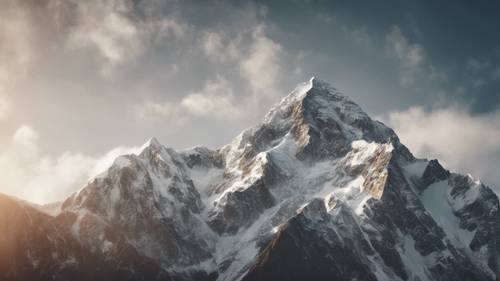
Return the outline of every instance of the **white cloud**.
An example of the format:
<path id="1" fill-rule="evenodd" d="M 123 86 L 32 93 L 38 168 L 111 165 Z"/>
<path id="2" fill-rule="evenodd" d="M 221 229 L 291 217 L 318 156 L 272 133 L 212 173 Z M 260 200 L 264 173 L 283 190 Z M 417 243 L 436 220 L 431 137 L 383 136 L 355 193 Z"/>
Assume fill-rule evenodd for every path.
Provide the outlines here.
<path id="1" fill-rule="evenodd" d="M 500 188 L 500 178 L 497 173 L 498 165 L 500 158 L 500 116 L 500 110 L 489 114 L 475 115 L 470 115 L 467 110 L 454 107 L 439 109 L 429 112 L 419 107 L 413 107 L 405 111 L 390 113 L 387 121 L 395 130 L 400 137 L 402 142 L 409 147 L 411 151 L 420 157 L 437 158 L 451 168 L 463 172 L 469 172 L 484 179 Z"/>
<path id="2" fill-rule="evenodd" d="M 92 25 L 88 26 L 82 26 L 82 30 L 74 34 L 73 40 L 81 42 L 83 44 L 91 44 L 95 45 L 106 59 L 107 59 L 112 63 L 118 63 L 124 60 L 129 56 L 133 56 L 139 48 L 139 43 L 137 39 L 137 29 L 125 18 L 115 13 L 110 13 L 102 20 L 102 24 L 96 26 Z"/>
<path id="3" fill-rule="evenodd" d="M 75 3 L 77 6 L 77 23 L 68 39 L 71 46 L 78 48 L 94 47 L 107 62 L 103 71 L 106 73 L 115 65 L 123 62 L 137 55 L 141 49 L 141 41 L 139 29 L 135 22 L 130 19 L 127 15 L 129 7 L 128 1 L 122 0 L 114 1 L 79 1 Z"/>
<path id="4" fill-rule="evenodd" d="M 61 151 L 62 141 L 52 129 L 55 121 L 58 128 L 76 133 L 89 131 L 104 132 L 101 137 L 114 141 L 124 137 L 123 132 L 131 129 L 128 117 L 123 115 L 123 105 L 136 104 L 138 99 L 151 101 L 139 105 L 142 115 L 154 115 L 180 123 L 196 118 L 202 122 L 212 119 L 226 120 L 240 118 L 231 130 L 247 124 L 245 120 L 266 110 L 269 101 L 276 101 L 279 77 L 287 77 L 280 71 L 301 72 L 295 65 L 289 68 L 285 67 L 288 57 L 282 57 L 285 49 L 268 34 L 262 21 L 266 13 L 264 7 L 254 8 L 254 3 L 239 9 L 221 2 L 222 10 L 216 7 L 206 26 L 190 25 L 191 16 L 182 14 L 182 9 L 176 9 L 176 4 L 164 4 L 168 9 L 154 9 L 153 1 L 145 3 L 129 0 L 52 0 L 39 2 L 7 0 L 2 2 L 0 12 L 0 120 L 16 114 L 21 118 L 6 119 L 8 126 L 0 126 L 0 169 L 5 180 L 0 191 L 39 202 L 55 200 L 81 186 L 105 155 L 89 155 L 72 151 Z M 48 149 L 61 152 L 56 156 L 47 156 L 39 144 L 38 133 L 29 127 L 20 127 L 14 138 L 8 130 L 19 126 L 20 121 L 35 125 L 42 139 L 50 138 L 46 144 Z M 139 120 L 135 127 L 141 132 L 157 130 L 146 120 Z M 83 134 L 75 145 L 88 149 L 96 149 Z M 187 141 L 179 134 L 171 139 L 174 146 Z M 117 74 L 110 79 L 96 79 L 95 72 L 105 75 Z M 229 134 L 230 130 L 214 128 L 218 135 Z M 202 86 L 193 88 L 192 79 L 203 81 Z M 200 60 L 199 55 L 205 54 L 209 60 Z M 57 112 L 71 118 L 57 118 Z M 166 72 L 166 68 L 173 68 L 175 73 Z M 199 125 L 185 126 L 189 130 Z M 214 77 L 213 73 L 220 73 L 219 77 Z M 16 90 L 15 84 L 23 85 Z M 33 76 L 23 75 L 32 72 Z"/>
<path id="5" fill-rule="evenodd" d="M 101 70 L 102 74 L 109 75 L 116 66 L 128 62 L 142 53 L 153 44 L 162 43 L 173 38 L 184 38 L 189 31 L 189 26 L 179 20 L 169 16 L 156 17 L 149 15 L 142 19 L 135 14 L 133 1 L 127 0 L 110 0 L 106 1 L 94 0 L 89 1 L 75 1 L 73 4 L 77 7 L 75 15 L 76 17 L 76 23 L 72 28 L 68 40 L 68 45 L 76 49 L 85 48 L 90 48 L 95 50 L 104 60 Z"/>
<path id="6" fill-rule="evenodd" d="M 411 43 L 403 34 L 400 28 L 396 26 L 394 26 L 391 31 L 386 37 L 386 40 L 388 44 L 388 51 L 391 56 L 395 56 L 401 64 L 404 71 L 403 72 L 401 78 L 401 83 L 404 85 L 409 85 L 413 83 L 415 79 L 415 75 L 417 75 L 425 59 L 425 55 L 423 47 L 420 45 L 415 43 Z"/>
<path id="7" fill-rule="evenodd" d="M 215 32 L 205 32 L 202 39 L 202 47 L 207 56 L 212 57 L 217 57 L 223 53 L 224 46 L 222 37 L 219 33 Z"/>
<path id="8" fill-rule="evenodd" d="M 21 152 L 24 159 L 31 157 L 37 157 L 38 153 L 37 141 L 39 136 L 32 128 L 26 125 L 21 125 L 16 131 L 12 138 L 14 144 L 16 149 L 20 147 L 19 152 Z"/>
<path id="9" fill-rule="evenodd" d="M 387 39 L 391 46 L 393 51 L 397 58 L 401 60 L 404 65 L 410 68 L 414 68 L 419 66 L 424 60 L 424 52 L 422 47 L 418 44 L 411 44 L 407 38 L 403 35 L 399 27 L 395 26 L 392 30 L 387 36 Z"/>
<path id="10" fill-rule="evenodd" d="M 241 104 L 236 104 L 234 99 L 233 88 L 231 83 L 219 76 L 216 80 L 209 80 L 201 90 L 188 94 L 178 103 L 170 102 L 148 102 L 142 105 L 139 109 L 139 113 L 144 117 L 149 115 L 158 116 L 173 121 L 174 123 L 181 124 L 193 117 L 203 117 L 220 118 L 235 119 L 240 117 L 241 113 Z"/>
<path id="11" fill-rule="evenodd" d="M 146 29 L 151 36 L 156 36 L 156 40 L 162 39 L 175 38 L 181 38 L 186 36 L 189 31 L 190 27 L 186 24 L 176 19 L 167 17 L 164 17 L 158 20 L 152 20 L 146 21 L 145 26 Z"/>
<path id="12" fill-rule="evenodd" d="M 137 112 L 142 118 L 149 117 L 160 117 L 167 120 L 174 120 L 178 123 L 183 123 L 183 122 L 179 122 L 182 116 L 179 116 L 180 112 L 178 107 L 179 106 L 175 104 L 170 102 L 160 102 L 148 101 L 141 105 L 136 108 Z M 185 118 L 182 118 L 184 122 Z"/>
<path id="13" fill-rule="evenodd" d="M 233 92 L 233 86 L 226 80 L 220 77 L 217 80 L 208 82 L 201 91 L 190 94 L 183 98 L 180 104 L 187 112 L 194 116 L 214 116 L 220 118 L 228 118 L 232 119 L 240 117 L 239 105 L 235 104 Z"/>
<path id="14" fill-rule="evenodd" d="M 252 103 L 257 104 L 263 100 L 267 99 L 273 100 L 276 96 L 281 75 L 283 61 L 285 54 L 283 47 L 266 34 L 266 25 L 262 24 L 255 24 L 252 28 L 248 29 L 240 30 L 231 36 L 220 31 L 204 31 L 200 45 L 204 53 L 208 58 L 217 62 L 227 63 L 238 66 L 241 78 L 248 83 L 251 93 L 251 97 L 247 100 Z"/>
<path id="15" fill-rule="evenodd" d="M 16 130 L 12 137 L 10 144 L 0 152 L 0 169 L 2 173 L 2 185 L 0 192 L 12 195 L 37 203 L 45 203 L 60 200 L 82 187 L 90 179 L 103 171 L 110 166 L 115 158 L 120 155 L 139 152 L 139 148 L 121 147 L 113 149 L 102 155 L 91 156 L 76 152 L 65 152 L 55 158 L 42 155 L 38 145 L 39 136 L 35 130 L 29 126 L 23 125 Z"/>
<path id="16" fill-rule="evenodd" d="M 240 67 L 242 72 L 242 76 L 249 82 L 254 95 L 263 96 L 272 96 L 277 94 L 277 83 L 280 77 L 281 68 L 280 57 L 283 52 L 282 46 L 270 38 L 265 35 L 265 26 L 261 25 L 254 28 L 252 34 L 253 42 L 251 46 L 249 54 L 240 63 Z"/>
<path id="17" fill-rule="evenodd" d="M 203 34 L 201 42 L 201 46 L 204 52 L 209 58 L 217 61 L 226 62 L 233 60 L 239 59 L 241 56 L 241 36 L 237 36 L 231 40 L 226 36 L 220 32 L 214 31 L 207 31 Z"/>

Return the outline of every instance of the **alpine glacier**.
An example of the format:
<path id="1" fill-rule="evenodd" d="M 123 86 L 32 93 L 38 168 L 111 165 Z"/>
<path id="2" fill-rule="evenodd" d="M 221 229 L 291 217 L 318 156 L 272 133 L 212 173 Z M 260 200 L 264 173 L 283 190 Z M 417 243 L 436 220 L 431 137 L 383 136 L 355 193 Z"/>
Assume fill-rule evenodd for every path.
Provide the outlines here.
<path id="1" fill-rule="evenodd" d="M 200 147 L 179 151 L 165 147 L 153 138 L 144 145 L 140 153 L 117 157 L 109 169 L 58 205 L 46 208 L 0 194 L 0 280 L 178 280 L 188 281 L 346 280 L 500 280 L 500 217 L 498 196 L 476 179 L 447 171 L 438 161 L 415 158 L 389 127 L 372 119 L 356 104 L 325 82 L 313 78 L 299 86 L 269 111 L 261 123 L 244 131 L 229 144 L 217 150 Z"/>

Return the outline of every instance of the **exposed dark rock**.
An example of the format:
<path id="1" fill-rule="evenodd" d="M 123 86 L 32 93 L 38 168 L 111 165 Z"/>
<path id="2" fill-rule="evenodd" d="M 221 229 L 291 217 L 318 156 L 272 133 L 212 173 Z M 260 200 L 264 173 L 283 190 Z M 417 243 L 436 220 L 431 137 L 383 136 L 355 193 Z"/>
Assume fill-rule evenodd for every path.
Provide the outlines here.
<path id="1" fill-rule="evenodd" d="M 500 280 L 500 206 L 498 198 L 492 190 L 471 177 L 450 173 L 436 161 L 417 160 L 399 140 L 394 131 L 369 117 L 360 107 L 326 83 L 313 79 L 301 85 L 268 113 L 262 123 L 245 131 L 230 144 L 218 150 L 198 147 L 180 152 L 164 147 L 153 137 L 138 155 L 120 156 L 110 168 L 63 202 L 58 213 L 50 215 L 41 207 L 0 195 L 0 280 L 22 281 L 27 280 L 174 280 L 178 281 L 287 280 L 422 280 L 442 281 L 455 280 Z"/>
<path id="2" fill-rule="evenodd" d="M 434 159 L 430 160 L 422 175 L 422 179 L 424 187 L 426 187 L 436 182 L 440 181 L 445 180 L 449 177 L 450 173 L 448 170 L 444 169 L 438 161 L 438 160 Z"/>

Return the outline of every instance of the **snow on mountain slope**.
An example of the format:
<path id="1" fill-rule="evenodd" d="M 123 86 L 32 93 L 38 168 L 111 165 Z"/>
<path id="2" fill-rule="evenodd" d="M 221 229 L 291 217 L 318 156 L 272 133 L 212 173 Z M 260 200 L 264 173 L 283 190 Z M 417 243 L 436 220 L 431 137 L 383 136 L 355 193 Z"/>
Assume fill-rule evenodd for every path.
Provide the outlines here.
<path id="1" fill-rule="evenodd" d="M 416 159 L 399 140 L 395 133 L 383 124 L 370 118 L 359 106 L 325 82 L 313 78 L 301 84 L 271 110 L 260 124 L 244 131 L 229 144 L 217 150 L 199 147 L 177 152 L 165 147 L 153 138 L 144 145 L 140 153 L 118 157 L 110 168 L 64 201 L 55 217 L 45 216 L 43 220 L 56 225 L 59 233 L 93 256 L 109 261 L 110 280 L 116 280 L 116 264 L 125 263 L 128 280 L 143 280 L 145 264 L 151 267 L 148 280 L 316 280 L 498 280 L 500 273 L 500 219 L 498 198 L 489 188 L 469 177 L 448 172 L 435 160 Z M 74 273 L 84 269 L 83 261 L 75 259 Z M 58 274 L 48 280 L 62 280 Z M 24 280 L 13 275 L 12 280 Z"/>

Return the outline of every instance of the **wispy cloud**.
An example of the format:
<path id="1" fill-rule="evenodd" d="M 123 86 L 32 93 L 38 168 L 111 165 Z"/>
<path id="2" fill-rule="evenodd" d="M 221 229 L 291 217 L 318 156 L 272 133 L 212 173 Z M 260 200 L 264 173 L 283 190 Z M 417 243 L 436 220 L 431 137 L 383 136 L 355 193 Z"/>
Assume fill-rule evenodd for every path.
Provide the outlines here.
<path id="1" fill-rule="evenodd" d="M 106 153 L 105 147 L 117 143 L 135 144 L 140 136 L 154 135 L 167 139 L 169 146 L 180 147 L 202 144 L 219 147 L 242 129 L 257 122 L 269 107 L 298 83 L 312 75 L 321 75 L 375 113 L 413 104 L 435 102 L 446 107 L 452 98 L 464 104 L 480 104 L 470 110 L 491 110 L 498 102 L 497 96 L 499 55 L 481 44 L 465 44 L 458 58 L 455 46 L 447 46 L 445 40 L 434 40 L 439 30 L 428 31 L 428 26 L 414 20 L 408 25 L 408 18 L 384 14 L 385 21 L 379 21 L 381 15 L 345 12 L 353 16 L 347 21 L 342 12 L 349 7 L 334 9 L 329 3 L 319 4 L 296 1 L 276 14 L 275 5 L 266 6 L 252 1 L 227 1 L 193 2 L 189 1 L 77 0 L 5 0 L 0 2 L 0 151 L 13 150 L 13 131 L 25 123 L 36 129 L 40 137 L 35 141 L 38 155 L 33 163 L 46 159 L 47 167 L 56 167 L 59 160 L 65 163 L 80 156 L 80 163 L 89 163 Z M 87 137 L 89 131 L 99 133 L 99 140 Z M 450 49 L 448 58 L 435 51 Z M 481 45 L 481 50 L 472 53 L 472 45 Z M 46 168 L 49 174 L 60 168 Z M 421 18 L 416 10 L 414 19 Z M 298 8 L 302 17 L 297 17 Z"/>
<path id="2" fill-rule="evenodd" d="M 233 87 L 228 81 L 221 77 L 219 77 L 215 80 L 208 81 L 203 88 L 187 95 L 177 103 L 169 101 L 161 102 L 156 102 L 148 101 L 137 108 L 138 112 L 144 117 L 161 117 L 174 123 L 182 124 L 191 118 L 201 117 L 212 118 L 234 119 L 240 117 L 242 104 L 235 102 L 233 91 Z"/>
<path id="3" fill-rule="evenodd" d="M 491 62 L 489 61 L 485 61 L 474 58 L 469 58 L 466 63 L 466 68 L 470 71 L 475 72 L 479 72 L 484 70 L 490 67 L 491 66 Z"/>
<path id="4" fill-rule="evenodd" d="M 203 50 L 209 59 L 217 60 L 223 62 L 227 62 L 238 65 L 240 74 L 242 80 L 247 82 L 250 87 L 254 99 L 263 99 L 275 96 L 277 92 L 277 85 L 279 84 L 285 52 L 283 47 L 266 34 L 267 25 L 261 23 L 255 25 L 251 28 L 242 30 L 231 36 L 223 32 L 209 31 L 205 32 L 201 44 Z"/>
<path id="5" fill-rule="evenodd" d="M 388 117 L 387 121 L 395 130 L 403 142 L 418 156 L 422 157 L 437 158 L 451 168 L 463 172 L 469 172 L 500 188 L 500 178 L 496 172 L 500 158 L 500 110 L 488 114 L 472 115 L 464 108 L 452 107 L 437 109 L 428 112 L 421 107 L 412 107 L 405 111 L 391 112 Z"/>
<path id="6" fill-rule="evenodd" d="M 243 75 L 247 80 L 251 87 L 254 95 L 263 96 L 276 95 L 277 91 L 276 86 L 281 72 L 280 57 L 282 55 L 283 49 L 280 45 L 270 38 L 266 36 L 264 26 L 261 25 L 254 28 L 252 34 L 253 42 L 247 57 L 244 58 L 240 63 L 241 70 Z"/>
<path id="7" fill-rule="evenodd" d="M 204 32 L 202 38 L 201 42 L 201 46 L 204 52 L 209 59 L 224 62 L 228 62 L 240 59 L 242 55 L 242 38 L 241 34 L 236 35 L 234 38 L 230 38 L 224 33 L 211 30 Z"/>
<path id="8" fill-rule="evenodd" d="M 102 1 L 93 0 L 89 1 L 74 1 L 71 6 L 76 7 L 74 13 L 77 22 L 71 28 L 68 43 L 70 47 L 77 48 L 90 48 L 95 50 L 105 60 L 100 71 L 105 75 L 109 75 L 115 66 L 130 61 L 142 53 L 148 48 L 150 44 L 161 42 L 175 38 L 184 36 L 187 32 L 188 26 L 172 17 L 149 17 L 142 19 L 134 14 L 134 2 L 127 0 L 116 0 Z"/>
<path id="9" fill-rule="evenodd" d="M 56 157 L 45 156 L 39 146 L 39 135 L 33 128 L 27 125 L 23 125 L 16 130 L 7 146 L 0 149 L 0 170 L 2 170 L 2 191 L 15 196 L 38 203 L 46 203 L 60 200 L 83 186 L 88 180 L 102 172 L 111 165 L 116 157 L 124 154 L 137 153 L 140 149 L 136 147 L 118 147 L 100 155 L 87 155 L 82 153 L 67 151 Z"/>
<path id="10" fill-rule="evenodd" d="M 416 43 L 411 43 L 407 37 L 403 35 L 402 31 L 398 26 L 394 26 L 390 32 L 386 35 L 386 39 L 388 46 L 388 53 L 396 58 L 401 64 L 403 71 L 401 77 L 401 84 L 406 85 L 413 84 L 415 80 L 415 76 L 418 75 L 425 60 L 425 54 L 424 50 L 422 46 Z"/>
<path id="11" fill-rule="evenodd" d="M 190 119 L 199 117 L 218 118 L 223 118 L 232 120 L 240 118 L 245 111 L 257 111 L 258 106 L 265 102 L 273 101 L 278 98 L 284 52 L 282 46 L 267 36 L 266 31 L 266 25 L 259 24 L 232 34 L 210 30 L 203 31 L 199 45 L 200 51 L 211 61 L 216 64 L 222 64 L 235 71 L 230 74 L 226 72 L 217 74 L 215 78 L 207 81 L 203 88 L 187 93 L 180 101 L 147 101 L 138 107 L 138 112 L 142 117 L 151 116 L 162 117 L 175 123 L 182 124 Z M 249 86 L 249 94 L 236 99 L 235 90 L 236 84 L 226 76 L 235 75 Z M 243 91 L 243 87 L 239 85 L 238 91 Z"/>

